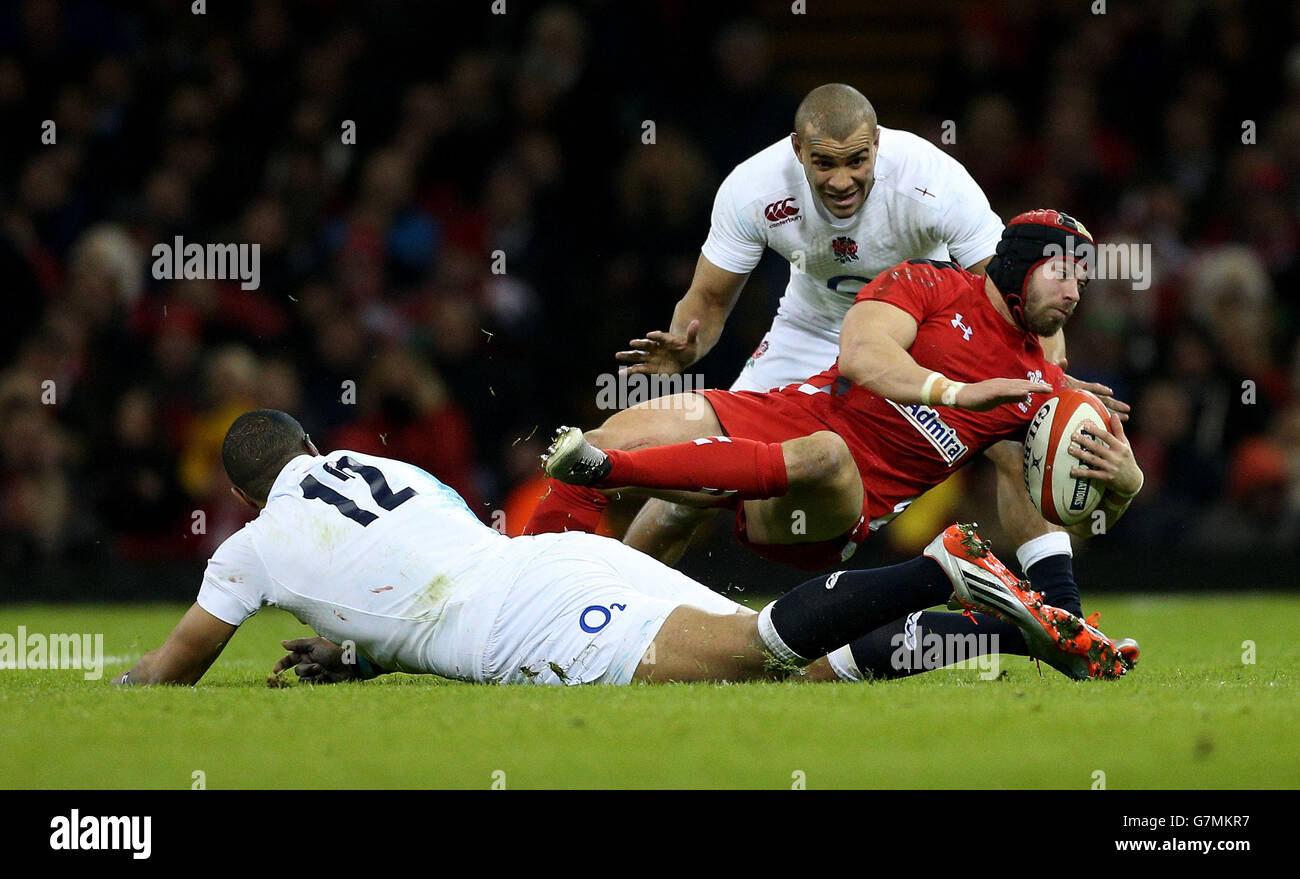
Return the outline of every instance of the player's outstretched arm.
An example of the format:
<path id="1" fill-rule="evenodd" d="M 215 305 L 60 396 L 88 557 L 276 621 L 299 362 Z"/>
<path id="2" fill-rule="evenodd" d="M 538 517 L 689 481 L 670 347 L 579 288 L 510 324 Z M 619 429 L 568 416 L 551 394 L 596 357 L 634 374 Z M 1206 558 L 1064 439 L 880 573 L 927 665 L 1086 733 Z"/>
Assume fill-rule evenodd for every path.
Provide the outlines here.
<path id="1" fill-rule="evenodd" d="M 1052 387 L 1040 381 L 996 378 L 969 384 L 953 381 L 916 363 L 908 352 L 916 337 L 918 323 L 910 314 L 886 302 L 869 300 L 856 303 L 850 309 L 841 328 L 839 371 L 853 382 L 900 404 L 942 405 L 984 411 L 1006 403 L 1024 401 L 1031 393 L 1052 393 Z"/>
<path id="2" fill-rule="evenodd" d="M 676 306 L 669 331 L 651 331 L 645 338 L 630 340 L 630 350 L 616 352 L 616 359 L 624 363 L 629 374 L 676 374 L 684 371 L 708 353 L 716 343 L 748 275 L 731 272 L 717 267 L 701 254 L 698 260 L 691 286 Z"/>
<path id="3" fill-rule="evenodd" d="M 157 684 L 173 684 L 192 685 L 200 679 L 219 655 L 237 628 L 215 617 L 195 603 L 184 615 L 162 646 L 142 657 L 130 671 L 114 679 L 112 683 L 118 685 Z"/>
<path id="4" fill-rule="evenodd" d="M 293 668 L 299 679 L 304 682 L 326 684 L 370 679 L 385 672 L 350 646 L 345 647 L 322 637 L 282 640 L 281 645 L 290 652 L 273 666 L 271 683 L 289 668 Z"/>

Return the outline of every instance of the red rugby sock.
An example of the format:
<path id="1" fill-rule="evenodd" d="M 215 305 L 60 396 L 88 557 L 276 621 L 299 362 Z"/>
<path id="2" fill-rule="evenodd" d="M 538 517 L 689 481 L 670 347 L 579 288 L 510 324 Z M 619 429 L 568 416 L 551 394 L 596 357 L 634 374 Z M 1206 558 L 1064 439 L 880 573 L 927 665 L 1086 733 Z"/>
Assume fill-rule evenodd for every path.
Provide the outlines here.
<path id="1" fill-rule="evenodd" d="M 538 504 L 523 531 L 524 535 L 570 531 L 596 532 L 602 515 L 610 500 L 594 488 L 567 485 L 551 478 L 548 482 L 549 491 Z"/>
<path id="2" fill-rule="evenodd" d="M 762 499 L 784 495 L 789 488 L 783 450 L 780 444 L 733 437 L 706 437 L 687 442 L 630 451 L 605 450 L 611 461 L 611 471 L 601 484 L 607 487 L 632 486 L 648 488 L 731 493 L 742 499 Z"/>

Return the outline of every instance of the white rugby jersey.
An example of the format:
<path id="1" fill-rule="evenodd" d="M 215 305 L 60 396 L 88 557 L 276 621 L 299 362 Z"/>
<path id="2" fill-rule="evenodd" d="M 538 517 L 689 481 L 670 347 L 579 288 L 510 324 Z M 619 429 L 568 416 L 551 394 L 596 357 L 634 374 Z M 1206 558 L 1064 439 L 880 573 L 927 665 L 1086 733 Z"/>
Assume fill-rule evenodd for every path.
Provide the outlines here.
<path id="1" fill-rule="evenodd" d="M 968 267 L 994 254 L 1003 226 L 980 188 L 960 163 L 929 142 L 912 133 L 881 127 L 874 183 L 863 206 L 851 217 L 840 220 L 829 213 L 811 188 L 788 136 L 736 166 L 719 188 L 714 204 L 710 232 L 701 252 L 711 263 L 730 272 L 749 273 L 758 263 L 766 246 L 791 261 L 791 278 L 778 308 L 778 320 L 836 338 L 845 315 L 862 286 L 887 268 L 911 258 L 951 260 Z"/>
<path id="2" fill-rule="evenodd" d="M 322 456 L 301 455 L 287 464 L 276 479 L 261 514 L 221 544 L 208 563 L 198 598 L 199 606 L 223 621 L 237 626 L 265 605 L 283 608 L 319 634 L 338 643 L 350 638 L 363 654 L 388 670 L 425 671 L 434 670 L 432 642 L 439 622 L 454 625 L 460 608 L 499 568 L 511 539 L 479 522 L 456 492 L 416 466 L 399 461 L 346 450 Z"/>

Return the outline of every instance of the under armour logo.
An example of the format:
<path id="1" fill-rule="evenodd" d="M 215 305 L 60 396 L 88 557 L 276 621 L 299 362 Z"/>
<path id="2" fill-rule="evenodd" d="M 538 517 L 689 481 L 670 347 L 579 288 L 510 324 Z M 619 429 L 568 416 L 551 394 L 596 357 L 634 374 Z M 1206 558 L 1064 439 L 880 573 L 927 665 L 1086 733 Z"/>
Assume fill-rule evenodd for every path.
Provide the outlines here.
<path id="1" fill-rule="evenodd" d="M 829 590 L 832 589 L 843 571 L 836 571 L 829 576 L 825 584 L 825 588 Z"/>
<path id="2" fill-rule="evenodd" d="M 962 321 L 962 313 L 956 313 L 954 317 L 950 322 L 953 327 L 961 330 L 965 341 L 969 341 L 973 332 L 972 328 L 965 325 Z"/>

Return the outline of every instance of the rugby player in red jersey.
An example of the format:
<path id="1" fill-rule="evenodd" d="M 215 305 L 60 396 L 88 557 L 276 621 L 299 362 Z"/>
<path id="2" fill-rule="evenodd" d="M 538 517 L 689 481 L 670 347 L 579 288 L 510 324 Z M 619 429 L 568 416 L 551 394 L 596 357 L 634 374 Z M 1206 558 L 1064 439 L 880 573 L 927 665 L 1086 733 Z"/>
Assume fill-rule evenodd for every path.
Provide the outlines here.
<path id="1" fill-rule="evenodd" d="M 1020 215 L 1009 222 L 985 277 L 972 274 L 951 263 L 913 259 L 886 272 L 861 289 L 841 328 L 839 361 L 831 368 L 801 384 L 766 393 L 707 391 L 678 400 L 656 401 L 618 413 L 585 437 L 575 429 L 562 430 L 546 462 L 547 474 L 570 487 L 554 491 L 540 504 L 528 531 L 548 530 L 550 523 L 593 529 L 610 494 L 620 491 L 700 506 L 737 505 L 736 536 L 759 555 L 806 567 L 826 567 L 847 558 L 866 535 L 887 523 L 915 498 L 997 441 L 1020 439 L 1044 395 L 1069 386 L 1063 372 L 1046 358 L 1038 337 L 1054 335 L 1069 320 L 1085 283 L 1080 262 L 1094 243 L 1084 227 L 1066 214 L 1044 210 Z M 1086 467 L 1075 471 L 1107 484 L 1103 507 L 1108 526 L 1120 517 L 1143 480 L 1116 413 L 1108 425 L 1074 438 Z"/>
<path id="2" fill-rule="evenodd" d="M 841 325 L 860 287 L 908 258 L 951 260 L 977 275 L 986 271 L 1004 227 L 975 180 L 948 154 L 918 135 L 879 125 L 873 105 L 859 91 L 840 82 L 811 89 L 798 106 L 791 134 L 736 166 L 717 190 L 708 233 L 689 289 L 674 309 L 669 330 L 649 333 L 616 355 L 628 374 L 673 374 L 685 372 L 714 346 L 748 276 L 768 249 L 791 262 L 790 280 L 769 330 L 730 389 L 760 392 L 801 382 L 829 366 L 837 357 Z M 1064 607 L 1080 610 L 1068 535 L 1038 515 L 1023 484 L 1019 442 L 997 442 L 984 452 L 996 468 L 998 517 L 1013 544 L 1022 570 Z M 684 554 L 694 528 L 708 519 L 713 511 L 653 498 L 642 504 L 629 497 L 601 523 L 632 546 L 673 565 Z M 1059 332 L 1041 340 L 1048 359 L 1066 369 L 1064 336 Z M 1072 385 L 1096 393 L 1114 411 L 1129 411 L 1105 386 L 1070 379 Z M 625 534 L 622 523 L 637 505 L 636 524 Z M 562 522 L 539 520 L 539 526 L 554 531 L 568 526 Z"/>

